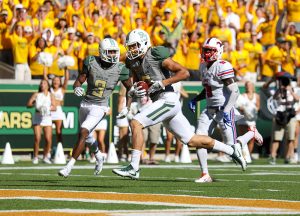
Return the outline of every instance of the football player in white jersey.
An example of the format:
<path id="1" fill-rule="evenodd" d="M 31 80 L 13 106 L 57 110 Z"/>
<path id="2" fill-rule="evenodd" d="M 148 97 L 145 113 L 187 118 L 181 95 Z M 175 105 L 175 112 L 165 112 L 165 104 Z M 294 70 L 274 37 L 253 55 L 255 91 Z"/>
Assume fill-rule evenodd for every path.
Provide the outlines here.
<path id="1" fill-rule="evenodd" d="M 59 176 L 68 177 L 77 159 L 84 149 L 86 143 L 90 145 L 95 155 L 96 163 L 94 174 L 99 175 L 102 170 L 104 155 L 99 151 L 100 147 L 93 135 L 93 131 L 109 110 L 108 103 L 109 98 L 120 80 L 123 83 L 125 87 L 130 88 L 132 85 L 128 70 L 123 63 L 119 63 L 120 51 L 119 46 L 115 40 L 110 38 L 104 38 L 99 45 L 99 50 L 100 56 L 89 56 L 85 58 L 82 71 L 81 71 L 73 85 L 74 92 L 76 96 L 85 96 L 81 102 L 79 112 L 80 130 L 78 139 L 72 153 L 72 157 L 68 164 L 58 172 Z M 87 82 L 87 92 L 82 87 L 83 82 Z"/>
<path id="2" fill-rule="evenodd" d="M 196 102 L 202 99 L 206 99 L 207 106 L 198 119 L 196 134 L 201 135 L 212 135 L 215 128 L 219 126 L 224 138 L 224 142 L 228 145 L 234 145 L 237 141 L 235 122 L 234 105 L 239 95 L 239 90 L 238 85 L 235 81 L 235 74 L 232 65 L 226 61 L 221 59 L 223 51 L 223 45 L 221 41 L 216 38 L 209 38 L 204 43 L 202 49 L 202 58 L 205 62 L 201 64 L 200 71 L 202 77 L 203 91 L 192 100 L 190 101 L 189 106 L 192 111 L 195 112 Z M 194 181 L 198 183 L 211 182 L 213 181 L 208 172 L 207 159 L 207 149 L 203 148 L 197 148 L 197 155 L 202 171 L 202 175 Z M 253 136 L 253 132 L 256 134 L 256 138 L 258 142 L 262 142 L 262 139 L 256 129 L 253 129 L 254 131 L 249 132 L 249 136 Z M 246 143 L 239 138 L 238 141 L 241 143 Z"/>
<path id="3" fill-rule="evenodd" d="M 117 175 L 134 179 L 138 179 L 140 174 L 139 169 L 140 158 L 144 141 L 143 140 L 143 128 L 162 122 L 172 133 L 190 147 L 203 148 L 217 151 L 221 151 L 233 157 L 241 166 L 244 171 L 246 168 L 246 162 L 242 156 L 240 144 L 230 146 L 213 139 L 207 136 L 199 135 L 195 135 L 190 129 L 190 125 L 188 121 L 181 111 L 181 104 L 176 93 L 174 91 L 172 84 L 185 79 L 189 77 L 188 70 L 170 58 L 170 54 L 167 48 L 160 46 L 152 47 L 148 33 L 140 29 L 134 29 L 126 36 L 126 43 L 127 53 L 126 64 L 133 76 L 133 81 L 145 81 L 150 87 L 147 92 L 144 88 L 144 93 L 149 95 L 153 102 L 151 106 L 147 107 L 134 116 L 130 124 L 132 129 L 132 137 L 133 147 L 131 163 L 125 167 L 112 170 Z M 129 109 L 125 109 L 118 115 L 126 117 Z M 174 73 L 174 76 L 170 76 L 170 72 Z M 131 90 L 127 93 L 131 94 Z"/>

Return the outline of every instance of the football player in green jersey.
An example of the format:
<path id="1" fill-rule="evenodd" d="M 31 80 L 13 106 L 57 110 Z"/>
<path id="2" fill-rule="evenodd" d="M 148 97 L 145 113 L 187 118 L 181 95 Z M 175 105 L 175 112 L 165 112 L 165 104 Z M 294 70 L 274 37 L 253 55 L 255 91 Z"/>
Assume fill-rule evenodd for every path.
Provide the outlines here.
<path id="1" fill-rule="evenodd" d="M 94 149 L 96 160 L 96 164 L 94 174 L 98 176 L 102 170 L 104 155 L 99 151 L 98 144 L 93 136 L 93 132 L 98 123 L 103 119 L 108 111 L 108 100 L 119 81 L 121 81 L 127 88 L 132 86 L 131 78 L 129 76 L 129 72 L 123 63 L 119 63 L 120 50 L 116 41 L 110 38 L 103 39 L 99 46 L 100 57 L 96 56 L 89 56 L 85 58 L 82 71 L 78 76 L 73 86 L 74 92 L 79 97 L 84 96 L 81 102 L 79 112 L 80 130 L 79 137 L 72 151 L 72 158 L 65 167 L 58 172 L 59 176 L 68 177 L 77 159 L 85 147 L 85 143 L 91 144 L 91 149 Z M 87 82 L 87 92 L 82 87 L 83 82 Z"/>
<path id="2" fill-rule="evenodd" d="M 238 143 L 234 145 L 230 146 L 224 144 L 207 136 L 197 135 L 192 131 L 190 124 L 181 111 L 181 105 L 177 95 L 173 89 L 172 84 L 186 79 L 190 76 L 187 69 L 171 59 L 168 49 L 162 46 L 152 47 L 148 33 L 139 29 L 135 29 L 128 34 L 126 40 L 127 56 L 125 64 L 132 74 L 134 82 L 141 81 L 145 81 L 150 86 L 147 92 L 145 91 L 153 101 L 152 105 L 144 109 L 134 117 L 130 124 L 132 131 L 132 137 L 133 147 L 131 164 L 123 168 L 113 169 L 113 173 L 125 177 L 135 179 L 139 179 L 139 165 L 143 141 L 143 137 L 142 128 L 150 126 L 162 122 L 167 129 L 186 144 L 191 147 L 199 147 L 223 152 L 231 156 L 237 162 L 241 165 L 244 171 L 246 168 L 246 163 L 241 152 L 241 145 Z M 128 111 L 126 107 L 119 115 L 126 116 Z M 247 139 L 252 139 L 254 135 L 252 132 Z M 170 76 L 171 71 L 174 75 Z"/>

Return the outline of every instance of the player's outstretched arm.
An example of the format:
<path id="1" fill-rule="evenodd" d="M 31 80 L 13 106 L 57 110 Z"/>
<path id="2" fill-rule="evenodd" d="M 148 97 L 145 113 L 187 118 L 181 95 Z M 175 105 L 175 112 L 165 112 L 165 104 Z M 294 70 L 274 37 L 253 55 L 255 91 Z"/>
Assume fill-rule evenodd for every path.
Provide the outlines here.
<path id="1" fill-rule="evenodd" d="M 166 79 L 162 81 L 164 86 L 167 86 L 180 81 L 186 80 L 190 75 L 187 69 L 178 63 L 174 61 L 170 58 L 166 58 L 162 63 L 162 67 L 172 72 L 173 73 L 175 73 L 175 75 L 170 77 L 171 78 Z"/>

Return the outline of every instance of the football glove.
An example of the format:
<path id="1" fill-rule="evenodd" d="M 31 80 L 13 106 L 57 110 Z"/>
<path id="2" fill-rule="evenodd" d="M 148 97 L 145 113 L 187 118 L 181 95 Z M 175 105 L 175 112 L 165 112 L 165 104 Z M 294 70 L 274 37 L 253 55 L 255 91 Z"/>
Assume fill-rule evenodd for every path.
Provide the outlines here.
<path id="1" fill-rule="evenodd" d="M 122 109 L 116 117 L 116 118 L 121 119 L 126 117 L 128 113 L 128 109 L 129 108 L 126 107 L 122 108 Z"/>
<path id="2" fill-rule="evenodd" d="M 79 97 L 84 95 L 85 93 L 85 92 L 84 88 L 80 87 L 76 87 L 74 90 L 74 93 L 76 96 L 80 96 Z"/>
<path id="3" fill-rule="evenodd" d="M 148 90 L 148 94 L 151 94 L 158 91 L 166 89 L 165 88 L 165 87 L 162 82 L 163 81 L 152 81 L 152 84 Z"/>
<path id="4" fill-rule="evenodd" d="M 196 104 L 197 102 L 193 100 L 190 100 L 188 104 L 189 109 L 193 112 L 195 113 L 196 108 Z"/>
<path id="5" fill-rule="evenodd" d="M 137 87 L 136 85 L 133 85 L 129 91 L 128 92 L 128 96 L 132 98 L 135 97 L 140 98 L 144 97 L 147 93 L 145 89 L 142 89 L 142 86 Z"/>

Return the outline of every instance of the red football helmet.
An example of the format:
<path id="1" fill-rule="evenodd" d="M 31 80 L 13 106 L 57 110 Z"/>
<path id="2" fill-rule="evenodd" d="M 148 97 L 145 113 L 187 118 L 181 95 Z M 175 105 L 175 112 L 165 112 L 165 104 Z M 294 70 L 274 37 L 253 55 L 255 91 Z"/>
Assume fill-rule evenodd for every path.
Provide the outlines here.
<path id="1" fill-rule="evenodd" d="M 221 41 L 216 38 L 208 38 L 204 43 L 202 47 L 202 52 L 201 56 L 204 61 L 207 62 L 211 62 L 221 58 L 223 51 L 223 45 Z"/>

